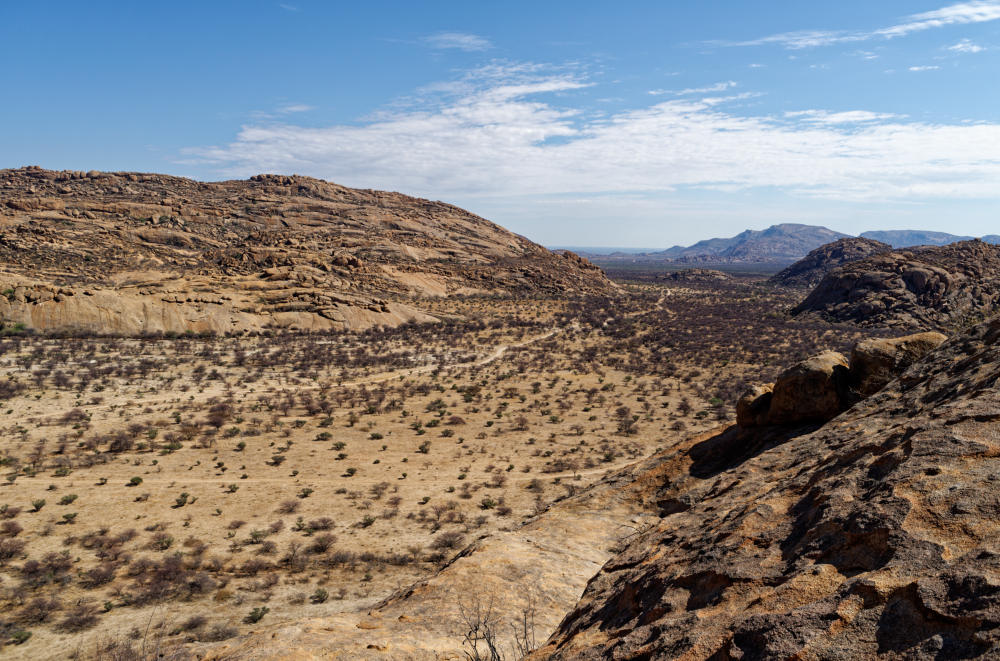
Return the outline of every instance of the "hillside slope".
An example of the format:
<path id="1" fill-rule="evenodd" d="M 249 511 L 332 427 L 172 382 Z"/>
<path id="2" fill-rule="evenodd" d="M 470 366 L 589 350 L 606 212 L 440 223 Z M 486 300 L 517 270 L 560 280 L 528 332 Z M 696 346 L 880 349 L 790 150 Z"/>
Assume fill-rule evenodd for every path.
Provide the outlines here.
<path id="1" fill-rule="evenodd" d="M 311 329 L 353 329 L 435 319 L 419 309 L 421 297 L 479 293 L 532 295 L 609 292 L 615 289 L 598 268 L 570 253 L 555 253 L 457 207 L 389 192 L 352 189 L 308 177 L 259 175 L 248 180 L 207 183 L 156 174 L 89 172 L 57 172 L 32 167 L 0 171 L 0 292 L 0 320 L 40 329 L 132 333 L 163 331 L 239 331 L 267 327 Z"/>
<path id="2" fill-rule="evenodd" d="M 734 428 L 681 453 L 662 453 L 661 463 L 674 466 L 660 476 L 658 497 L 662 518 L 604 566 L 556 632 L 531 659 L 815 659 L 934 659 L 999 658 L 1000 646 L 1000 517 L 995 484 L 1000 471 L 1000 319 L 993 319 L 950 339 L 911 367 L 885 389 L 819 427 L 774 427 L 744 431 Z"/>

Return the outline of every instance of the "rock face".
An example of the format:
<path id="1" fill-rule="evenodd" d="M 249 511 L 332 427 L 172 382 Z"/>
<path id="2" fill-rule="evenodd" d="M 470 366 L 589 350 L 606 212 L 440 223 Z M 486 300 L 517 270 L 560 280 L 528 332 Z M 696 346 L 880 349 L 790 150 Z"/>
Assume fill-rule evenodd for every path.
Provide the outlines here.
<path id="1" fill-rule="evenodd" d="M 846 390 L 849 379 L 848 361 L 842 354 L 832 351 L 827 351 L 803 361 L 785 371 L 775 382 L 767 415 L 767 424 L 787 424 L 791 423 L 828 420 L 841 411 L 847 400 Z"/>
<path id="2" fill-rule="evenodd" d="M 869 339 L 858 343 L 851 352 L 850 365 L 851 389 L 861 396 L 866 397 L 880 390 L 892 380 L 904 372 L 909 366 L 940 345 L 947 339 L 945 335 L 935 332 L 929 332 L 893 339 Z"/>
<path id="3" fill-rule="evenodd" d="M 879 391 L 913 364 L 945 341 L 946 335 L 934 332 L 927 332 L 898 338 L 862 340 L 852 349 L 850 362 L 840 353 L 827 351 L 805 360 L 791 367 L 781 374 L 775 383 L 753 387 L 737 402 L 737 424 L 743 428 L 828 421 L 860 400 Z"/>
<path id="4" fill-rule="evenodd" d="M 946 330 L 958 328 L 991 315 L 1000 301 L 1000 247 L 976 240 L 944 246 L 886 252 L 842 266 L 828 273 L 804 301 L 793 310 L 793 314 L 814 313 L 832 321 L 851 322 L 864 326 Z"/>
<path id="5" fill-rule="evenodd" d="M 737 423 L 740 427 L 747 428 L 762 426 L 768 424 L 768 416 L 773 396 L 773 384 L 752 386 L 738 401 L 736 407 Z"/>
<path id="6" fill-rule="evenodd" d="M 616 289 L 597 267 L 571 253 L 555 253 L 455 206 L 388 192 L 351 189 L 308 177 L 259 175 L 248 180 L 207 183 L 155 174 L 51 171 L 33 167 L 0 171 L 0 321 L 42 329 L 124 333 L 205 331 L 226 332 L 271 327 L 309 329 L 354 329 L 435 319 L 420 308 L 425 297 L 483 293 L 528 295 L 612 293 Z"/>
<path id="7" fill-rule="evenodd" d="M 958 334 L 908 368 L 901 378 L 826 424 L 787 429 L 729 430 L 681 452 L 663 452 L 657 499 L 665 504 L 660 521 L 635 539 L 591 580 L 579 602 L 533 659 L 890 659 L 1000 659 L 1000 510 L 996 488 L 1000 466 L 1000 318 Z"/>
<path id="8" fill-rule="evenodd" d="M 890 251 L 891 247 L 887 244 L 869 239 L 852 237 L 838 240 L 815 249 L 802 259 L 771 277 L 768 282 L 784 286 L 801 287 L 815 287 L 826 274 L 839 266 L 877 254 Z"/>

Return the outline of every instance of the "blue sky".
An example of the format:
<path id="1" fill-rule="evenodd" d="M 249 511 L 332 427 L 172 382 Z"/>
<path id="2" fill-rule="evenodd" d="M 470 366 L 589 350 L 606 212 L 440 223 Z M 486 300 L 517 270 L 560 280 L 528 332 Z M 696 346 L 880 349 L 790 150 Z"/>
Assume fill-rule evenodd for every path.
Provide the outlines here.
<path id="1" fill-rule="evenodd" d="M 1000 1 L 930 2 L 693 1 L 689 2 L 328 2 L 289 0 L 285 2 L 72 2 L 0 3 L 0 168 L 36 164 L 47 168 L 157 171 L 209 180 L 244 177 L 260 172 L 300 173 L 359 187 L 387 189 L 458 204 L 547 245 L 662 247 L 784 222 L 816 223 L 853 234 L 869 229 L 920 228 L 975 235 L 1000 232 Z"/>

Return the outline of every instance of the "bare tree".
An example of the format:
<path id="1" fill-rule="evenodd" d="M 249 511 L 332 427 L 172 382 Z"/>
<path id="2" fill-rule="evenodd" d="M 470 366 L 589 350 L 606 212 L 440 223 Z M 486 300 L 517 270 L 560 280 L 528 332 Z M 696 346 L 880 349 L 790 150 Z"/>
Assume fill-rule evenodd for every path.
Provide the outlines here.
<path id="1" fill-rule="evenodd" d="M 518 619 L 512 626 L 514 638 L 512 649 L 516 659 L 523 659 L 537 647 L 535 635 L 535 623 L 536 607 L 534 594 L 529 591 L 526 604 L 522 609 Z"/>
<path id="2" fill-rule="evenodd" d="M 459 602 L 459 612 L 464 628 L 463 652 L 469 661 L 504 661 L 497 638 L 500 621 L 500 614 L 496 608 L 494 593 L 490 593 L 485 599 L 477 595 L 467 602 Z"/>
<path id="3" fill-rule="evenodd" d="M 464 629 L 463 636 L 463 653 L 468 661 L 504 661 L 503 644 L 498 640 L 503 619 L 496 593 L 491 591 L 487 596 L 476 596 L 459 603 L 459 612 Z M 536 600 L 534 593 L 530 591 L 527 594 L 527 602 L 509 625 L 512 635 L 510 649 L 513 659 L 523 659 L 537 647 L 535 634 Z"/>

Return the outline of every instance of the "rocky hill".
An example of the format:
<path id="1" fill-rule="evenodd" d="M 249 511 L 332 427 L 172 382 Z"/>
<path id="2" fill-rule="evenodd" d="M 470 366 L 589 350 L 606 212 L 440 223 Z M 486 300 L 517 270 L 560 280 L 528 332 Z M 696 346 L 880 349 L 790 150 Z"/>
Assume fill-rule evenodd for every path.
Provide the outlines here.
<path id="1" fill-rule="evenodd" d="M 828 273 L 804 301 L 793 310 L 793 314 L 814 313 L 832 321 L 851 322 L 866 326 L 924 329 L 951 329 L 992 314 L 1000 301 L 1000 247 L 975 240 L 947 245 L 881 253 L 840 267 Z"/>
<path id="2" fill-rule="evenodd" d="M 838 415 L 836 407 L 812 422 L 781 417 L 784 424 L 732 429 L 688 447 L 664 452 L 643 476 L 660 508 L 661 519 L 641 532 L 591 580 L 579 602 L 533 659 L 963 659 L 1000 657 L 1000 555 L 996 483 L 1000 470 L 997 422 L 1000 418 L 1000 318 L 971 328 L 933 349 L 880 391 Z M 797 367 L 782 377 L 801 405 L 828 392 L 838 373 L 855 372 L 842 358 Z M 907 340 L 864 351 L 907 351 Z M 934 345 L 921 338 L 924 353 Z"/>
<path id="3" fill-rule="evenodd" d="M 423 297 L 481 293 L 498 294 L 607 293 L 615 288 L 597 267 L 571 253 L 555 253 L 455 206 L 389 192 L 352 189 L 308 177 L 259 175 L 248 180 L 209 183 L 156 174 L 52 171 L 31 167 L 0 171 L 0 321 L 40 329 L 122 333 L 206 331 L 227 332 L 272 327 L 308 329 L 353 329 L 435 319 L 420 308 Z"/>
<path id="4" fill-rule="evenodd" d="M 769 279 L 771 283 L 784 286 L 805 287 L 815 287 L 828 272 L 841 265 L 862 259 L 871 255 L 889 251 L 891 247 L 887 244 L 869 239 L 852 237 L 838 240 L 815 249 L 804 258 L 784 269 Z"/>
<path id="5" fill-rule="evenodd" d="M 955 235 L 943 232 L 916 230 L 889 230 L 885 231 L 867 231 L 860 234 L 861 237 L 883 242 L 888 244 L 895 248 L 904 248 L 917 246 L 946 245 L 957 242 L 971 240 L 976 237 Z"/>

